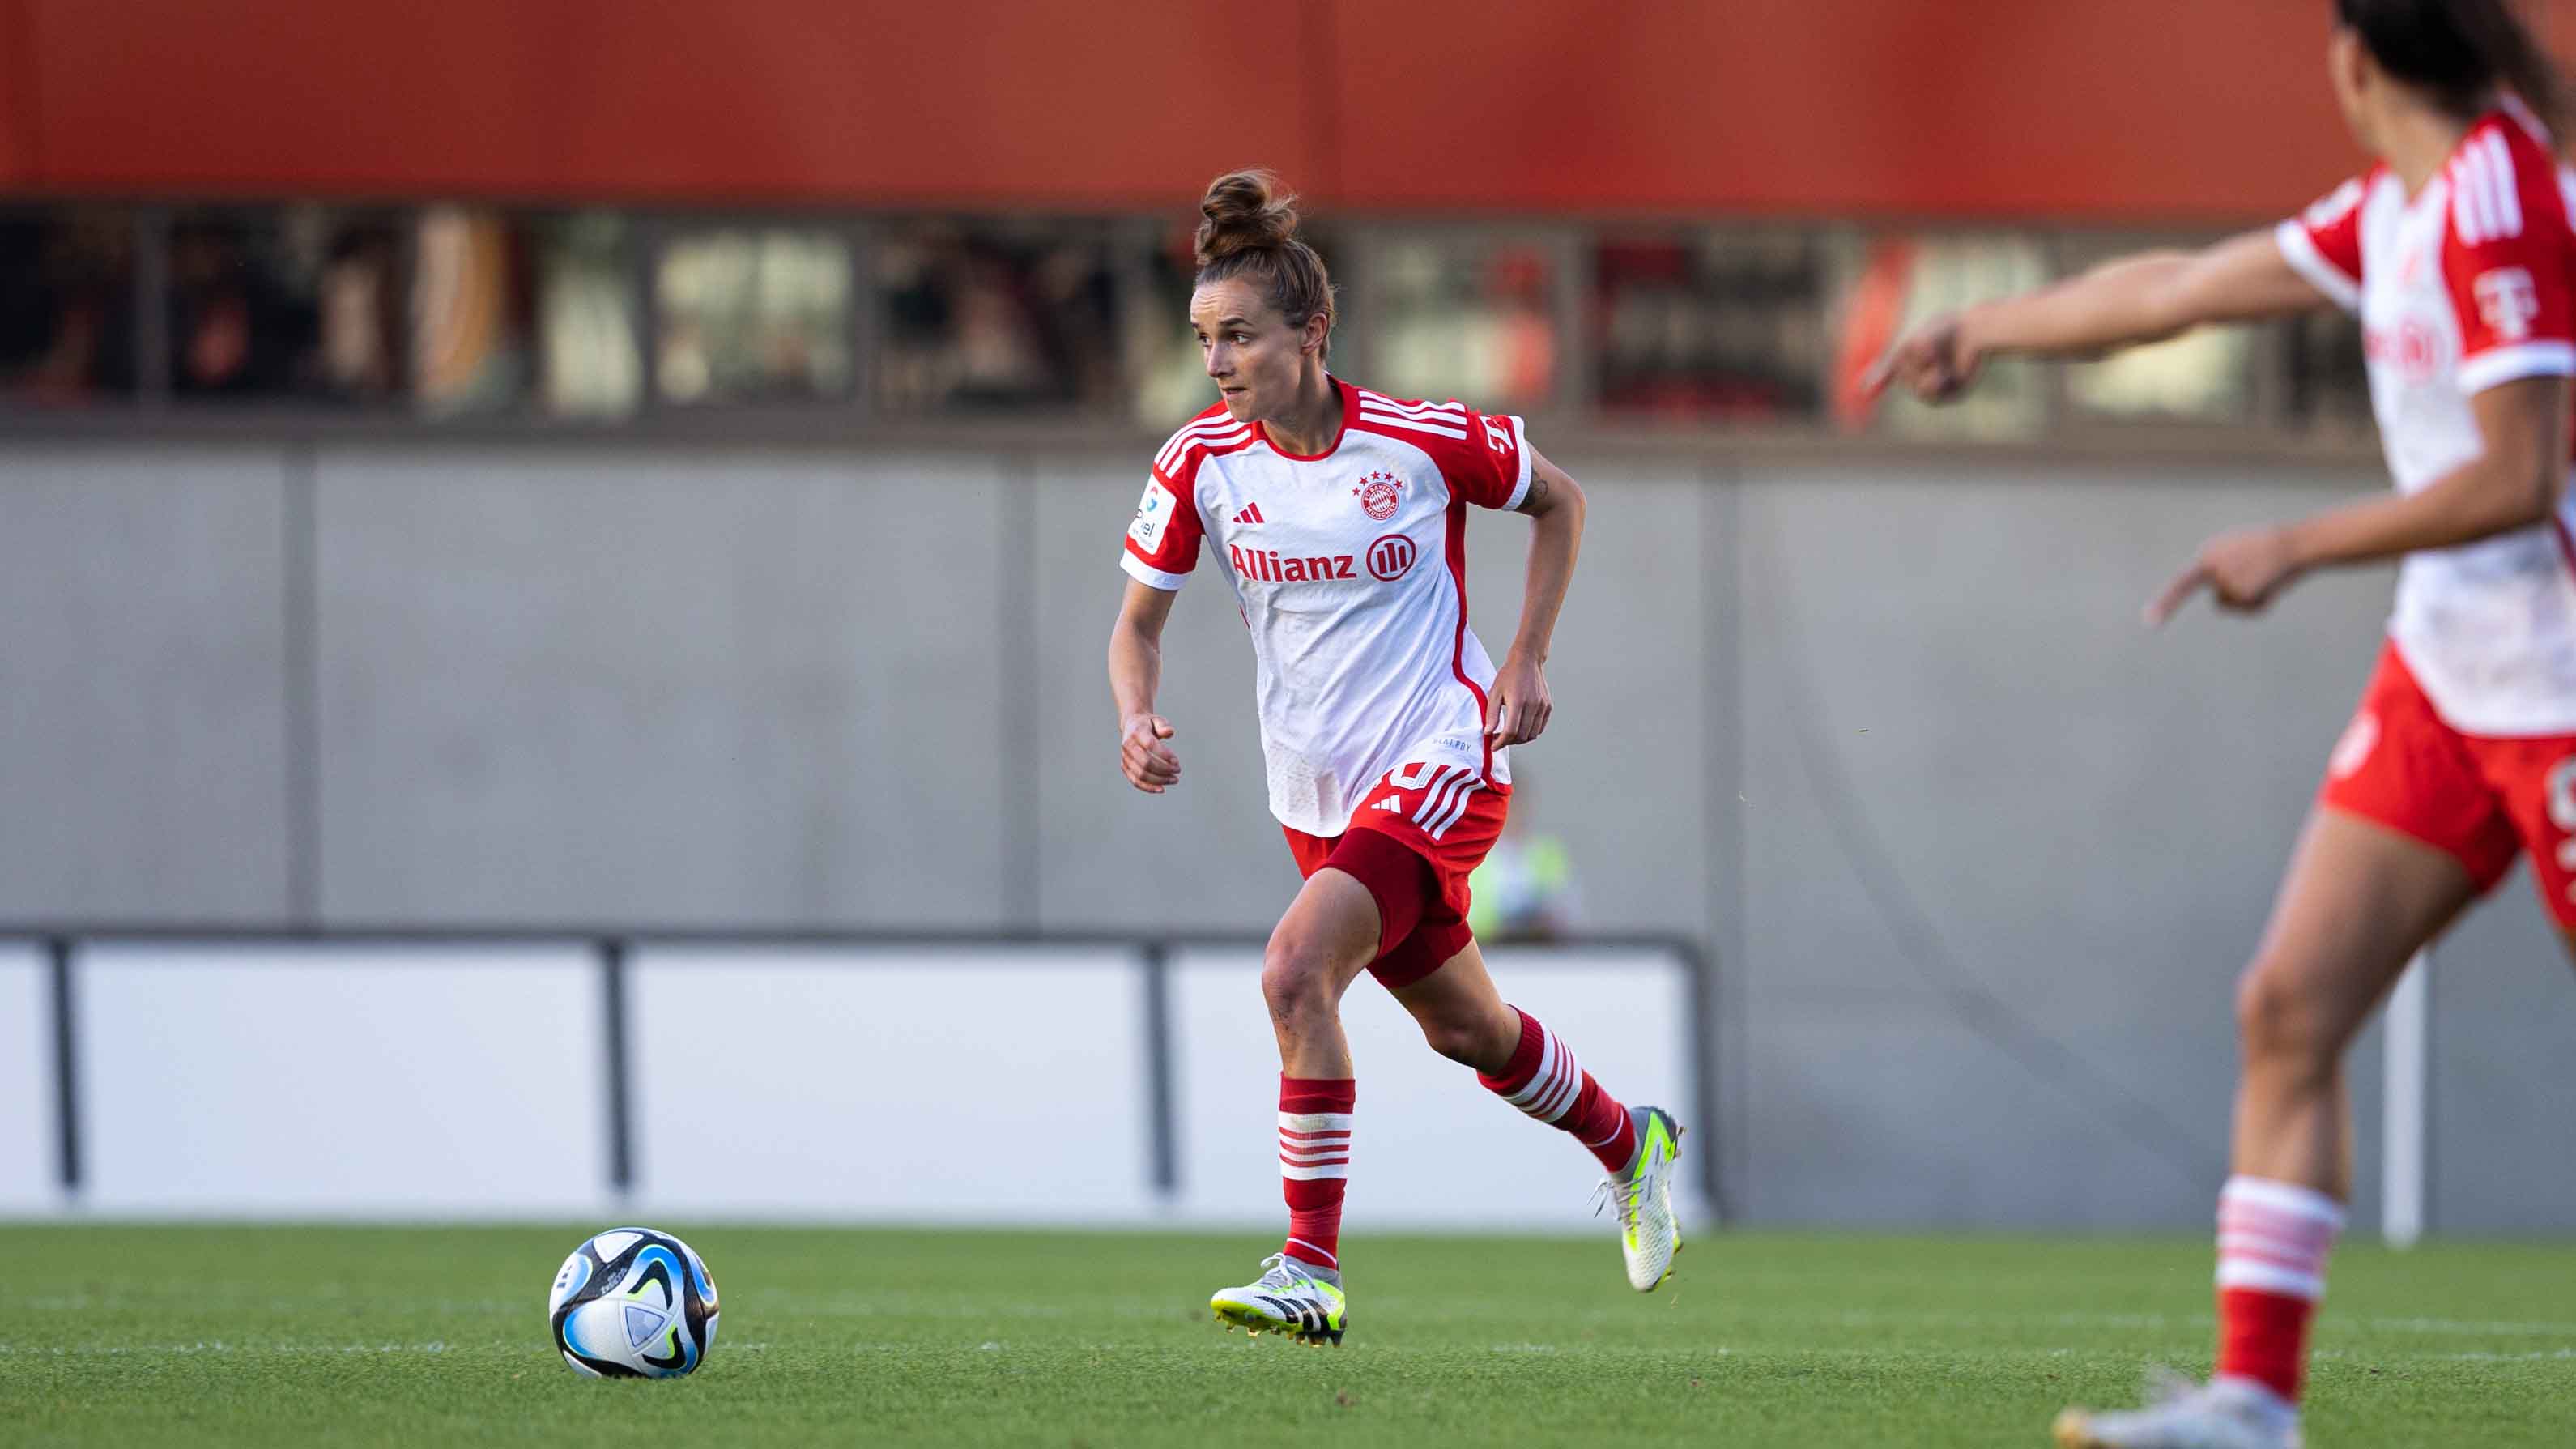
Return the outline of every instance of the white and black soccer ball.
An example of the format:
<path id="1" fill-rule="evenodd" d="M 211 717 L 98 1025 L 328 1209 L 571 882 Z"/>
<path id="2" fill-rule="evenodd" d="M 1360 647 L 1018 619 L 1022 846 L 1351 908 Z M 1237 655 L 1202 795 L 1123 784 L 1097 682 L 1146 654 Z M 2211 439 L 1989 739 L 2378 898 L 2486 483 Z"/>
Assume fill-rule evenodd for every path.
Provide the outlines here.
<path id="1" fill-rule="evenodd" d="M 698 1255 L 675 1236 L 630 1226 L 600 1233 L 579 1246 L 557 1271 L 547 1305 L 552 1341 L 575 1372 L 594 1377 L 674 1378 L 697 1370 L 713 1347 L 719 1311 L 717 1290 Z"/>

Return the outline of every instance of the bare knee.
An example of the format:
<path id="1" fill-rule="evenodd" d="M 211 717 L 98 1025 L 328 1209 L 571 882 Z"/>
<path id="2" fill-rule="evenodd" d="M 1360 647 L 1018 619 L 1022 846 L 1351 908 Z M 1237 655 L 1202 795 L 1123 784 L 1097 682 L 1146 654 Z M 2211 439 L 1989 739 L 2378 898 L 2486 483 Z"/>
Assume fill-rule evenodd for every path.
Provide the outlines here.
<path id="1" fill-rule="evenodd" d="M 1285 933 L 1274 933 L 1266 951 L 1262 977 L 1263 994 L 1275 1027 L 1284 1034 L 1298 1035 L 1332 1017 L 1334 1009 L 1331 964 L 1322 950 Z"/>
<path id="2" fill-rule="evenodd" d="M 2239 980 L 2236 1003 L 2241 1050 L 2248 1069 L 2293 1073 L 2303 1076 L 2332 1074 L 2347 1044 L 2337 1026 L 2333 1002 L 2313 972 L 2293 972 L 2280 958 L 2258 957 Z"/>
<path id="3" fill-rule="evenodd" d="M 1497 1072 L 1508 1064 L 1519 1041 L 1518 1017 L 1506 1006 L 1499 1015 L 1467 1009 L 1415 1014 L 1428 1045 L 1441 1056 L 1484 1072 Z"/>
<path id="4" fill-rule="evenodd" d="M 1419 1024 L 1430 1047 L 1442 1056 L 1462 1064 L 1479 1065 L 1492 1055 L 1493 1033 L 1489 1023 L 1476 1018 L 1454 1014 L 1443 1014 L 1420 1020 Z"/>

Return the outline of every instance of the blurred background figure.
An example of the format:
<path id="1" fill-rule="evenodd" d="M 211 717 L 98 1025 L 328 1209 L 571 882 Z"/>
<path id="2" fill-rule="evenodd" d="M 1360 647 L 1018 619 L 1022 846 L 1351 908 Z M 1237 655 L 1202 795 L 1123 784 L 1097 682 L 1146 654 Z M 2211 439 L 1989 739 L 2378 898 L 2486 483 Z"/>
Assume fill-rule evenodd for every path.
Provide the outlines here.
<path id="1" fill-rule="evenodd" d="M 1581 922 L 1580 905 L 1570 851 L 1561 837 L 1549 831 L 1537 809 L 1528 771 L 1524 768 L 1514 779 L 1514 808 L 1492 850 L 1469 878 L 1473 899 L 1467 920 L 1479 938 L 1499 942 L 1543 943 L 1572 936 Z"/>

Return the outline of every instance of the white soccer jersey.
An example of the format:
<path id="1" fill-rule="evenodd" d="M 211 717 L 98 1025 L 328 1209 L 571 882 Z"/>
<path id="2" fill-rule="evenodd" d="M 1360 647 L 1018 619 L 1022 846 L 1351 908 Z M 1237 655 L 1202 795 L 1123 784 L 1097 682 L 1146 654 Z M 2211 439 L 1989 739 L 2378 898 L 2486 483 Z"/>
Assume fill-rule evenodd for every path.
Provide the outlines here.
<path id="1" fill-rule="evenodd" d="M 1363 793 L 1391 768 L 1418 762 L 1474 767 L 1497 785 L 1509 784 L 1507 752 L 1491 750 L 1483 729 L 1486 695 L 1495 669 L 1467 623 L 1464 578 L 1464 507 L 1517 508 L 1529 487 L 1530 465 L 1521 418 L 1479 414 L 1457 403 L 1401 402 L 1334 380 L 1342 400 L 1343 432 L 1322 453 L 1307 457 L 1280 451 L 1257 424 L 1237 423 L 1217 404 L 1177 431 L 1157 455 L 1121 560 L 1127 574 L 1157 589 L 1178 590 L 1195 566 L 1202 537 L 1232 585 L 1255 648 L 1258 703 L 1272 812 L 1286 826 L 1317 836 L 1341 835 Z"/>
<path id="2" fill-rule="evenodd" d="M 2379 166 L 2277 228 L 2277 242 L 2291 266 L 2362 321 L 2374 411 L 2395 485 L 2406 494 L 2421 490 L 2480 454 L 2484 444 L 2468 400 L 2477 392 L 2517 378 L 2576 375 L 2576 225 L 2576 176 L 2561 167 L 2537 121 L 2518 105 L 2492 113 L 2470 129 L 2445 166 L 2410 200 L 2396 174 Z M 2412 553 L 2404 559 L 2388 633 L 2446 723 L 2470 736 L 2576 734 L 2576 546 L 2569 541 L 2576 501 L 2563 496 L 2551 521 L 2461 547 Z"/>

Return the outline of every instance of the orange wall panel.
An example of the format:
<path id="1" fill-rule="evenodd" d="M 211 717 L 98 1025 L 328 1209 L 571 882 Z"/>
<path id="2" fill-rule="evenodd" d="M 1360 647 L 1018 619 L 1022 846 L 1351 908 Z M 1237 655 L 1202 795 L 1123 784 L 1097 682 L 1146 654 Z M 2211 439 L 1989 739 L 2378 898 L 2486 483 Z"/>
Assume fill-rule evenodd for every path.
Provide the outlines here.
<path id="1" fill-rule="evenodd" d="M 1177 177 L 1200 181 L 1248 153 L 1315 170 L 1311 122 L 1294 65 L 1247 65 L 1204 0 L 1124 0 L 1111 8 L 1052 0 L 965 0 L 858 5 L 812 0 L 371 0 L 364 4 L 245 0 L 214 7 L 191 0 L 30 0 L 38 13 L 45 74 L 84 82 L 44 89 L 42 180 L 62 187 L 495 193 L 1082 205 L 1168 196 Z M 1224 115 L 1210 114 L 1205 98 L 1223 92 Z"/>
<path id="2" fill-rule="evenodd" d="M 25 184 L 33 169 L 33 141 L 27 130 L 34 118 L 31 90 L 35 70 L 25 42 L 24 0 L 0 0 L 0 187 Z"/>
<path id="3" fill-rule="evenodd" d="M 1975 5 L 1853 0 L 1636 0 L 1616 7 L 1430 0 L 1394 7 L 1335 0 L 1347 199 L 1371 206 L 1737 207 L 1806 213 L 2064 213 L 2098 217 L 2273 214 L 2305 203 L 2353 170 L 2355 154 L 2334 111 L 2323 65 L 2329 10 L 2323 0 L 1981 0 Z M 1424 83 L 1442 73 L 1475 77 L 1472 85 Z"/>
<path id="4" fill-rule="evenodd" d="M 2138 222 L 2267 218 L 2303 204 L 2356 168 L 2322 76 L 2328 0 L 1286 0 L 1253 9 L 1201 0 L 304 0 L 0 0 L 0 180 L 76 192 L 440 194 L 1076 209 L 1187 206 L 1208 175 L 1248 159 L 1270 163 L 1329 206 L 1383 210 L 1755 211 L 1807 215 L 2051 216 Z M 2542 8 L 2552 39 L 2576 42 L 2576 0 Z"/>

